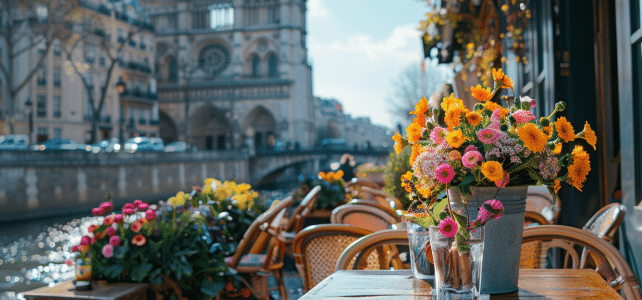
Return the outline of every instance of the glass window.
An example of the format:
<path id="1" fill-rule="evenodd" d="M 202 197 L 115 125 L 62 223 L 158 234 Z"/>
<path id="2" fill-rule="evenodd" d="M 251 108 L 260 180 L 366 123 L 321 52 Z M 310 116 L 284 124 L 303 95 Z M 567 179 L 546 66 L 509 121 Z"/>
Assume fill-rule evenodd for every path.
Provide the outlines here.
<path id="1" fill-rule="evenodd" d="M 175 13 L 168 15 L 168 27 L 174 29 L 178 28 L 177 27 L 177 14 Z"/>
<path id="2" fill-rule="evenodd" d="M 53 70 L 53 85 L 57 87 L 60 87 L 61 85 L 61 68 L 59 67 L 54 67 Z"/>
<path id="3" fill-rule="evenodd" d="M 210 12 L 208 11 L 197 11 L 192 13 L 192 28 L 195 29 L 202 29 L 209 28 L 208 19 L 207 19 Z"/>
<path id="4" fill-rule="evenodd" d="M 270 1 L 268 4 L 267 14 L 268 12 L 267 20 L 268 24 L 279 24 L 280 22 L 279 9 L 278 1 Z"/>
<path id="5" fill-rule="evenodd" d="M 54 128 L 53 130 L 53 134 L 54 138 L 62 138 L 61 129 L 62 128 Z"/>
<path id="6" fill-rule="evenodd" d="M 53 101 L 52 105 L 53 111 L 53 116 L 56 117 L 60 117 L 61 115 L 61 96 L 57 95 L 56 95 L 54 96 L 53 97 Z"/>
<path id="7" fill-rule="evenodd" d="M 636 31 L 641 28 L 642 24 L 642 2 L 639 0 L 630 0 L 631 10 L 631 31 L 632 35 Z"/>
<path id="8" fill-rule="evenodd" d="M 46 70 L 46 66 L 41 66 L 38 71 L 37 84 L 40 86 L 45 86 L 46 84 L 46 77 L 47 75 Z"/>
<path id="9" fill-rule="evenodd" d="M 277 60 L 276 55 L 271 55 L 268 59 L 268 72 L 269 76 L 277 76 L 278 69 L 277 64 Z"/>
<path id="10" fill-rule="evenodd" d="M 178 68 L 177 63 L 175 58 L 171 57 L 168 62 L 168 80 L 171 82 L 176 82 L 178 79 Z"/>
<path id="11" fill-rule="evenodd" d="M 42 24 L 47 23 L 48 15 L 48 10 L 47 6 L 43 5 L 37 5 L 36 10 L 37 17 L 38 23 Z"/>
<path id="12" fill-rule="evenodd" d="M 255 77 L 259 76 L 260 70 L 260 57 L 259 59 L 258 55 L 255 55 L 252 60 L 252 76 L 256 76 Z"/>
<path id="13" fill-rule="evenodd" d="M 86 45 L 85 48 L 85 59 L 87 63 L 93 63 L 95 60 L 96 47 L 93 45 Z"/>
<path id="14" fill-rule="evenodd" d="M 60 42 L 59 40 L 55 40 L 53 43 L 53 52 L 55 56 L 60 56 L 61 54 Z"/>
<path id="15" fill-rule="evenodd" d="M 210 6 L 210 28 L 213 29 L 226 26 L 232 26 L 234 23 L 234 9 L 231 3 L 220 3 L 222 4 L 217 4 Z"/>
<path id="16" fill-rule="evenodd" d="M 47 105 L 46 100 L 47 102 L 47 96 L 42 94 L 41 94 L 37 96 L 37 116 L 40 117 L 46 117 L 47 115 Z"/>

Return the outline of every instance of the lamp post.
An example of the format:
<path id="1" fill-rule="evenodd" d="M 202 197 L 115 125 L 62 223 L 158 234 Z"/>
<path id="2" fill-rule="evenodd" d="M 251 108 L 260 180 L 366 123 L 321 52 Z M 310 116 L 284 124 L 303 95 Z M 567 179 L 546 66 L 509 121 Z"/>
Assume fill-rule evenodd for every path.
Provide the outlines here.
<path id="1" fill-rule="evenodd" d="M 118 92 L 119 96 L 119 112 L 120 116 L 119 121 L 119 139 L 120 143 L 124 143 L 124 120 L 125 122 L 124 115 L 124 110 L 121 97 L 122 97 L 125 91 L 126 87 L 126 85 L 121 76 L 119 79 L 116 83 L 116 91 Z"/>
<path id="2" fill-rule="evenodd" d="M 32 144 L 33 126 L 33 104 L 29 97 L 25 103 L 25 107 L 28 111 L 29 109 L 28 120 L 28 131 L 29 135 L 28 137 L 28 141 L 30 145 Z"/>

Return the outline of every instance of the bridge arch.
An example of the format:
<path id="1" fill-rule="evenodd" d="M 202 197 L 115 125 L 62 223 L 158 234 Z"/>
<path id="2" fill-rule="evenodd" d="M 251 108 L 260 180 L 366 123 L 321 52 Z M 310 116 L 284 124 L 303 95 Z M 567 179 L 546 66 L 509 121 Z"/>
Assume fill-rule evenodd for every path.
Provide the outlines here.
<path id="1" fill-rule="evenodd" d="M 232 124 L 226 116 L 226 112 L 219 109 L 211 105 L 204 105 L 197 110 L 189 119 L 190 120 L 188 136 L 187 138 L 188 142 L 194 145 L 199 149 L 208 150 L 223 150 L 231 148 L 233 127 Z"/>
<path id="2" fill-rule="evenodd" d="M 249 138 L 253 139 L 254 145 L 257 149 L 268 146 L 271 140 L 278 138 L 277 125 L 276 121 L 272 113 L 262 106 L 257 106 L 248 113 L 243 122 L 242 132 L 249 134 L 253 134 Z"/>

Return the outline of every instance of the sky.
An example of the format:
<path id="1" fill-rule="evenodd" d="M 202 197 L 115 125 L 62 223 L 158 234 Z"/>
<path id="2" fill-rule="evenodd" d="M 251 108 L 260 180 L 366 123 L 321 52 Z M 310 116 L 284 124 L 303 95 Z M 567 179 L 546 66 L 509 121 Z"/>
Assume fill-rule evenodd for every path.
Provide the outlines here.
<path id="1" fill-rule="evenodd" d="M 334 98 L 343 104 L 344 112 L 354 117 L 369 116 L 372 123 L 394 128 L 398 122 L 390 113 L 391 107 L 388 100 L 394 96 L 395 90 L 393 81 L 399 78 L 401 73 L 412 64 L 420 64 L 423 57 L 423 51 L 420 38 L 421 34 L 417 28 L 428 9 L 426 2 L 415 0 L 308 0 L 307 6 L 308 48 L 308 56 L 312 64 L 313 95 L 323 98 Z"/>

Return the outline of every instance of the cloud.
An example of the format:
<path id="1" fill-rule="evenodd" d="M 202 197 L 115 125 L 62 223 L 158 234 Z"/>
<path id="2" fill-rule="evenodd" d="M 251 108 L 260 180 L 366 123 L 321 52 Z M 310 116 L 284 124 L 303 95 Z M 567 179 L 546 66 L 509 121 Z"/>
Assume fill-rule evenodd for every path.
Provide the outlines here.
<path id="1" fill-rule="evenodd" d="M 334 51 L 361 54 L 365 55 L 368 60 L 373 61 L 384 59 L 396 59 L 406 61 L 416 61 L 420 59 L 422 54 L 421 49 L 419 32 L 416 28 L 416 24 L 408 24 L 395 27 L 391 34 L 382 40 L 376 40 L 370 35 L 357 34 L 352 36 L 346 41 L 335 40 L 330 45 L 329 49 Z"/>
<path id="2" fill-rule="evenodd" d="M 309 0 L 308 2 L 308 6 L 309 16 L 312 17 L 324 17 L 328 15 L 329 11 L 323 0 Z"/>

